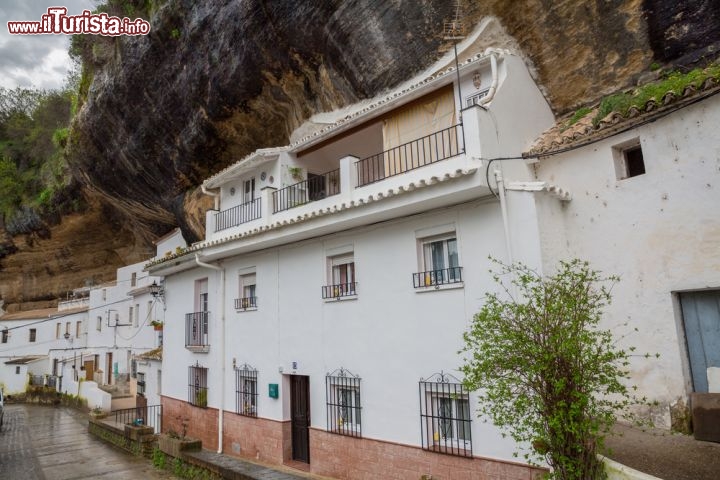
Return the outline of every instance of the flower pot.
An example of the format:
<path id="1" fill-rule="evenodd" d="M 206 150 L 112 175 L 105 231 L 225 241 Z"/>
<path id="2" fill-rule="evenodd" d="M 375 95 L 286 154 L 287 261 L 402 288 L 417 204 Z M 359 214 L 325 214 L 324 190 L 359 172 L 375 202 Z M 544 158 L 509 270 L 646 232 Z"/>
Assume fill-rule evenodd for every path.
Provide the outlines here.
<path id="1" fill-rule="evenodd" d="M 165 434 L 158 436 L 158 447 L 162 452 L 175 458 L 182 458 L 182 451 L 196 451 L 201 450 L 202 444 L 201 440 L 187 438 L 183 439 L 171 437 Z"/>

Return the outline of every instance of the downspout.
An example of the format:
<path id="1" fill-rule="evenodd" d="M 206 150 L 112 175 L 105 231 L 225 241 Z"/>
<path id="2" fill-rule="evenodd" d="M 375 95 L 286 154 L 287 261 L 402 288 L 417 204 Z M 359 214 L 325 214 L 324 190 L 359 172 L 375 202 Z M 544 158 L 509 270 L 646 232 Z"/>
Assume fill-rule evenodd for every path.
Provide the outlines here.
<path id="1" fill-rule="evenodd" d="M 498 83 L 497 60 L 495 53 L 490 54 L 491 66 L 492 80 L 491 85 L 486 96 L 480 100 L 479 105 L 484 105 L 492 100 L 496 91 Z"/>
<path id="2" fill-rule="evenodd" d="M 202 193 L 210 196 L 214 197 L 214 210 L 219 210 L 219 199 L 220 195 L 219 192 L 213 192 L 207 189 L 204 182 L 201 185 L 201 189 Z M 212 267 L 207 267 L 210 268 L 214 268 Z"/>
<path id="3" fill-rule="evenodd" d="M 221 267 L 200 261 L 198 252 L 195 255 L 195 263 L 200 267 L 216 270 L 220 272 L 221 293 L 220 297 L 221 341 L 221 389 L 220 406 L 218 414 L 218 453 L 223 453 L 223 432 L 225 389 L 225 295 L 226 291 L 225 284 L 225 269 Z"/>
<path id="4" fill-rule="evenodd" d="M 513 258 L 510 235 L 510 230 L 507 211 L 506 196 L 504 181 L 500 170 L 494 170 L 494 174 L 498 190 L 498 194 L 500 201 L 506 244 L 509 265 L 513 263 Z"/>

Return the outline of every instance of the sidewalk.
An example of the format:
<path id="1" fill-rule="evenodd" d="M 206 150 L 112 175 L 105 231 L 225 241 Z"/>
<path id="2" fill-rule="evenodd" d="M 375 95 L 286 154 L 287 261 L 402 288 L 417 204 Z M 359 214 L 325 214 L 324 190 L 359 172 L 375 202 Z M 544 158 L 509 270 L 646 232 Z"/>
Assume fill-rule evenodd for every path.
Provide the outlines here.
<path id="1" fill-rule="evenodd" d="M 613 435 L 606 438 L 606 446 L 610 451 L 608 457 L 634 469 L 665 480 L 720 480 L 720 443 L 697 441 L 691 436 L 670 433 L 662 430 L 643 429 L 622 425 L 616 425 Z"/>
<path id="2" fill-rule="evenodd" d="M 242 459 L 206 450 L 201 451 L 183 452 L 183 459 L 187 462 L 206 469 L 217 474 L 226 480 L 333 480 L 328 477 L 319 476 L 293 469 L 283 465 L 266 465 L 259 462 Z"/>

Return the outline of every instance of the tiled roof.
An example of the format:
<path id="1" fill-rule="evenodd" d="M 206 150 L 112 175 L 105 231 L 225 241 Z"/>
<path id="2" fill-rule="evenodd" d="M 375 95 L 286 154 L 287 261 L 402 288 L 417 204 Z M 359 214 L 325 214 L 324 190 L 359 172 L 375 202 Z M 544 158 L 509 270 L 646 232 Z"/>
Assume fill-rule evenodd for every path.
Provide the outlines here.
<path id="1" fill-rule="evenodd" d="M 10 365 L 24 365 L 36 361 L 47 358 L 47 356 L 38 355 L 40 356 L 28 356 L 16 358 L 5 362 L 5 364 Z"/>
<path id="2" fill-rule="evenodd" d="M 524 156 L 531 157 L 550 155 L 602 139 L 632 128 L 638 125 L 720 92 L 720 80 L 716 77 L 710 77 L 698 84 L 691 84 L 684 87 L 681 91 L 669 90 L 657 98 L 652 97 L 640 105 L 632 105 L 625 111 L 612 111 L 599 121 L 595 120 L 601 108 L 600 102 L 589 108 L 586 114 L 575 123 L 571 125 L 571 120 L 575 114 L 571 113 L 558 120 L 555 125 L 541 135 L 535 142 L 531 148 Z"/>
<path id="3" fill-rule="evenodd" d="M 141 359 L 152 360 L 156 360 L 161 361 L 162 357 L 163 349 L 162 346 L 144 353 L 137 356 L 137 357 Z"/>

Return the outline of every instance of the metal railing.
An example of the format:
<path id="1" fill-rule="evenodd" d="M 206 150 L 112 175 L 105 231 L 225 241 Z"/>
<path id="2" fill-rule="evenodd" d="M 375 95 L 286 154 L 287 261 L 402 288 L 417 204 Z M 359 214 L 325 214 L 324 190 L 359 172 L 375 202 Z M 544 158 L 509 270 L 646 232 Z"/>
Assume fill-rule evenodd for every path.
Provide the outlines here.
<path id="1" fill-rule="evenodd" d="M 422 449 L 429 450 L 459 456 L 472 457 L 471 415 L 468 392 L 460 381 L 455 377 L 442 371 L 427 379 L 420 379 L 419 386 L 420 412 L 422 439 Z"/>
<path id="2" fill-rule="evenodd" d="M 222 211 L 215 215 L 215 232 L 216 232 L 242 224 L 254 220 L 261 218 L 261 199 L 259 198 Z"/>
<path id="3" fill-rule="evenodd" d="M 196 312 L 186 314 L 186 347 L 197 347 L 208 346 L 208 320 L 209 312 L 205 311 L 206 312 Z"/>
<path id="4" fill-rule="evenodd" d="M 257 297 L 244 297 L 240 298 L 234 300 L 235 308 L 237 310 L 252 308 L 257 308 Z"/>
<path id="5" fill-rule="evenodd" d="M 305 180 L 273 192 L 273 214 L 282 211 L 310 202 L 319 200 L 340 193 L 340 170 L 336 169 L 320 175 L 314 176 Z"/>
<path id="6" fill-rule="evenodd" d="M 453 267 L 445 269 L 433 270 L 423 272 L 413 273 L 413 282 L 414 288 L 418 288 L 442 285 L 462 282 L 462 267 Z"/>
<path id="7" fill-rule="evenodd" d="M 29 375 L 29 384 L 32 386 L 45 386 L 44 375 Z"/>
<path id="8" fill-rule="evenodd" d="M 115 410 L 109 413 L 108 419 L 112 420 L 118 423 L 125 424 L 130 424 L 140 426 L 149 426 L 153 427 L 156 433 L 160 433 L 162 425 L 162 405 L 153 405 L 151 406 L 140 406 L 133 408 Z"/>
<path id="9" fill-rule="evenodd" d="M 322 289 L 322 299 L 335 298 L 356 295 L 356 288 L 357 282 L 350 283 L 344 283 L 340 284 L 323 286 Z"/>
<path id="10" fill-rule="evenodd" d="M 207 408 L 208 404 L 208 388 L 207 383 L 208 373 L 208 369 L 202 366 L 196 361 L 195 365 L 188 368 L 188 403 L 203 408 Z"/>
<path id="11" fill-rule="evenodd" d="M 450 127 L 355 162 L 357 173 L 357 188 L 366 185 L 455 156 L 464 153 L 464 149 L 462 123 Z"/>

